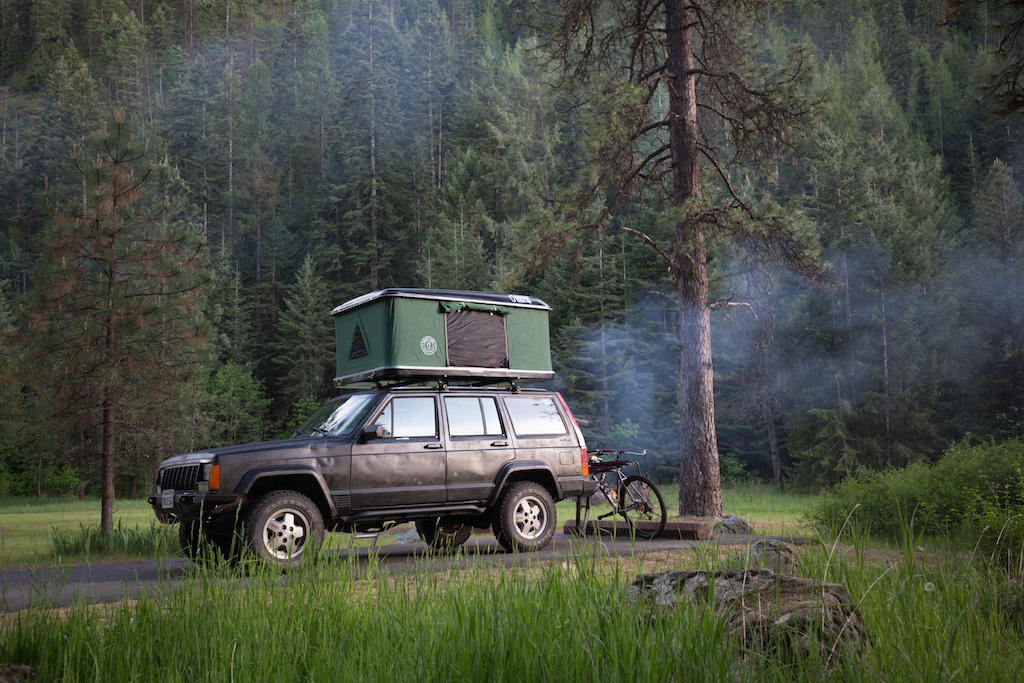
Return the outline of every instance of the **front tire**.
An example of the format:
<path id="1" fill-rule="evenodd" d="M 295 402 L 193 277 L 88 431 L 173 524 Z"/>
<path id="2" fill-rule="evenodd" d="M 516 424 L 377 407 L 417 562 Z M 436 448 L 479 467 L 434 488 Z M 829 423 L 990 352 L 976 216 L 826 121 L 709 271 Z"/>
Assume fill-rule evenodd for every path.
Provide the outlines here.
<path id="1" fill-rule="evenodd" d="M 416 521 L 415 528 L 425 544 L 433 549 L 443 551 L 450 551 L 464 544 L 472 534 L 472 525 L 455 522 L 451 522 L 442 517 Z"/>
<path id="2" fill-rule="evenodd" d="M 219 557 L 232 563 L 234 559 L 233 552 L 233 537 L 230 531 L 225 532 L 219 520 L 204 523 L 197 519 L 191 519 L 179 522 L 178 538 L 180 546 L 185 555 L 196 564 L 209 565 L 215 564 Z"/>
<path id="3" fill-rule="evenodd" d="M 494 526 L 495 535 L 500 544 L 510 551 L 532 551 L 541 549 L 549 544 L 554 534 L 556 523 L 556 514 L 554 500 L 546 488 L 533 482 L 523 481 L 514 484 L 506 491 L 501 500 L 498 511 L 498 517 Z"/>
<path id="4" fill-rule="evenodd" d="M 322 513 L 309 497 L 297 492 L 284 490 L 271 492 L 260 497 L 247 512 L 243 524 L 246 545 L 256 558 L 283 571 L 315 562 L 319 550 L 323 543 L 325 531 Z"/>

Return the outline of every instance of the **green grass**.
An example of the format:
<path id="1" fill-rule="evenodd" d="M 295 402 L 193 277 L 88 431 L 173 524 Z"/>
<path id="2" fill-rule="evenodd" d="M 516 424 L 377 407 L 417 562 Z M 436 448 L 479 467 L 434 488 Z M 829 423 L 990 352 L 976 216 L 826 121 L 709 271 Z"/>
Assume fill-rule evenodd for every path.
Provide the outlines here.
<path id="1" fill-rule="evenodd" d="M 638 574 L 652 570 L 639 543 L 634 558 L 610 559 L 586 545 L 571 558 L 508 569 L 478 565 L 436 573 L 420 569 L 398 574 L 356 569 L 346 561 L 326 562 L 286 577 L 270 572 L 194 568 L 182 587 L 164 596 L 143 595 L 138 601 L 105 606 L 76 605 L 56 612 L 41 605 L 0 618 L 0 662 L 35 666 L 38 680 L 91 681 L 173 680 L 416 681 L 509 681 L 532 680 L 680 681 L 961 680 L 1013 681 L 1024 667 L 1024 584 L 1019 576 L 948 540 L 923 538 L 911 518 L 902 519 L 902 541 L 882 545 L 847 530 L 839 541 L 802 546 L 799 575 L 844 584 L 864 619 L 871 646 L 843 656 L 840 662 L 817 656 L 791 661 L 779 654 L 747 650 L 721 621 L 684 608 L 657 619 L 628 595 L 628 586 Z M 750 518 L 759 531 L 776 520 L 789 530 L 804 517 L 809 497 L 779 494 L 770 489 L 747 488 L 725 491 L 726 509 Z M 657 570 L 716 568 L 718 554 L 710 546 L 659 557 Z M 0 520 L 56 510 L 52 503 L 0 502 Z M 560 522 L 575 512 L 573 505 L 559 507 Z M 72 525 L 82 523 L 67 509 Z"/>
<path id="2" fill-rule="evenodd" d="M 720 621 L 683 608 L 657 619 L 628 595 L 628 585 L 643 569 L 638 558 L 615 561 L 584 549 L 566 561 L 507 569 L 486 568 L 399 574 L 354 571 L 346 562 L 322 564 L 311 571 L 286 576 L 257 572 L 249 576 L 222 570 L 196 570 L 183 588 L 163 597 L 144 595 L 138 601 L 109 606 L 77 605 L 59 612 L 38 607 L 5 618 L 0 661 L 37 667 L 37 680 L 92 681 L 182 680 L 197 681 L 257 680 L 304 681 L 386 680 L 395 682 L 565 680 L 644 681 L 1017 680 L 1024 664 L 1021 611 L 997 596 L 997 589 L 1010 583 L 989 568 L 958 555 L 931 557 L 925 565 L 915 556 L 872 562 L 867 547 L 841 554 L 816 544 L 804 550 L 800 574 L 845 584 L 864 619 L 871 646 L 844 656 L 839 664 L 817 656 L 791 661 L 780 654 L 746 650 Z M 674 569 L 702 568 L 699 553 L 679 552 Z"/>
<path id="3" fill-rule="evenodd" d="M 748 521 L 756 534 L 767 535 L 801 535 L 809 533 L 806 520 L 811 509 L 818 499 L 816 495 L 780 491 L 769 484 L 752 484 L 747 486 L 723 488 L 723 508 L 725 513 L 738 515 Z"/>
<path id="4" fill-rule="evenodd" d="M 157 524 L 151 507 L 143 500 L 118 500 L 115 504 L 115 538 L 111 544 L 104 544 L 98 536 L 100 505 L 96 499 L 83 501 L 67 498 L 0 498 L 0 569 L 103 560 L 135 559 L 177 552 L 177 528 Z M 769 486 L 753 485 L 723 490 L 725 512 L 742 516 L 753 524 L 756 533 L 794 535 L 806 532 L 801 522 L 816 498 L 808 495 L 781 493 Z M 354 539 L 348 534 L 332 533 L 327 536 L 325 548 L 328 552 L 369 545 L 372 540 Z M 575 499 L 559 501 L 556 507 L 559 527 L 575 517 Z M 670 519 L 677 516 L 678 486 L 661 487 Z M 388 530 L 378 538 L 378 545 L 386 545 L 394 541 L 397 535 L 412 528 L 409 523 Z"/>
<path id="5" fill-rule="evenodd" d="M 69 498 L 0 498 L 0 568 L 35 566 L 58 563 L 70 559 L 67 554 L 59 554 L 52 539 L 55 530 L 67 538 L 67 534 L 76 534 L 89 527 L 99 528 L 100 504 L 98 499 L 82 501 Z M 133 532 L 146 533 L 153 528 L 156 521 L 152 508 L 143 500 L 117 500 L 115 504 L 114 525 L 130 536 Z M 82 556 L 81 561 L 90 559 Z"/>

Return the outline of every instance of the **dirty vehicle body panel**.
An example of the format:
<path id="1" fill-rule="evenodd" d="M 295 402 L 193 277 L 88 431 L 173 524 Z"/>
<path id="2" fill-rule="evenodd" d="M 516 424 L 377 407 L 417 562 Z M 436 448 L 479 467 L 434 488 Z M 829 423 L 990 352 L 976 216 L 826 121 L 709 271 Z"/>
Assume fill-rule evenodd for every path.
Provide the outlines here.
<path id="1" fill-rule="evenodd" d="M 385 522 L 434 520 L 483 528 L 494 526 L 503 494 L 515 482 L 528 481 L 541 485 L 553 500 L 591 494 L 595 483 L 585 475 L 586 447 L 559 395 L 549 391 L 466 388 L 394 388 L 352 394 L 327 404 L 356 399 L 365 402 L 364 413 L 347 435 L 322 434 L 309 427 L 309 433 L 281 441 L 227 447 L 169 458 L 159 469 L 156 494 L 149 499 L 160 519 L 166 522 L 200 523 L 205 528 L 233 528 L 256 499 L 274 491 L 287 490 L 303 494 L 317 506 L 327 530 L 354 531 L 378 528 Z M 516 548 L 529 549 L 528 544 L 512 544 Z"/>
<path id="2" fill-rule="evenodd" d="M 517 382 L 551 378 L 546 303 L 534 297 L 444 290 L 389 289 L 365 295 L 335 308 L 337 353 L 336 385 L 350 392 L 327 402 L 288 440 L 220 448 L 173 457 L 161 464 L 151 505 L 162 522 L 181 522 L 181 546 L 193 557 L 204 537 L 232 560 L 245 551 L 285 569 L 314 556 L 326 530 L 363 531 L 381 528 L 384 523 L 413 521 L 426 543 L 440 549 L 464 543 L 471 527 L 490 528 L 508 549 L 533 550 L 549 543 L 555 524 L 554 501 L 591 494 L 597 485 L 589 476 L 584 437 L 561 395 L 551 391 L 519 388 Z"/>

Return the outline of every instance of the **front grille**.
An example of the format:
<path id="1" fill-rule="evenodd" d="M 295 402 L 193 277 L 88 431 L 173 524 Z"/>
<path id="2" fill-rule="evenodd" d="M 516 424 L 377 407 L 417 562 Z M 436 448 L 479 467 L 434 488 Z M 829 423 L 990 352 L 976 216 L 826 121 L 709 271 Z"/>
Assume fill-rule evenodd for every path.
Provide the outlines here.
<path id="1" fill-rule="evenodd" d="M 160 482 L 161 490 L 195 490 L 197 482 L 199 478 L 201 465 L 196 464 L 165 468 L 160 470 Z"/>

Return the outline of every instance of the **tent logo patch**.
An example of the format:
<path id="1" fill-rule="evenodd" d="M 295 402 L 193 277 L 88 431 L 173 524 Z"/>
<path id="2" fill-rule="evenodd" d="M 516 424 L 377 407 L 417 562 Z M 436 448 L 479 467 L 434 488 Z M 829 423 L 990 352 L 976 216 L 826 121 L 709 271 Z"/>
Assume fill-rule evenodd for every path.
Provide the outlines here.
<path id="1" fill-rule="evenodd" d="M 427 335 L 422 338 L 420 342 L 420 348 L 423 353 L 429 356 L 435 355 L 438 349 L 437 341 L 431 336 Z"/>

